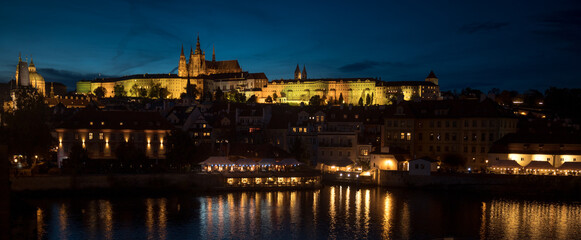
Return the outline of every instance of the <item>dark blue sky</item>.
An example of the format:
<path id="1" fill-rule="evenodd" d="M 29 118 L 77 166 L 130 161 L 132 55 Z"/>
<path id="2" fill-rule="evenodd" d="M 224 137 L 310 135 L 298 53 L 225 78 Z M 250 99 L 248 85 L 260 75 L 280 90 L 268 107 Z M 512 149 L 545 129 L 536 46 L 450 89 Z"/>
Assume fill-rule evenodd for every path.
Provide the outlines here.
<path id="1" fill-rule="evenodd" d="M 202 47 L 211 59 L 212 45 L 216 45 L 216 60 L 238 59 L 243 69 L 252 72 L 265 72 L 269 79 L 291 78 L 297 63 L 306 65 L 309 78 L 359 77 L 379 77 L 388 81 L 421 80 L 433 69 L 440 79 L 441 89 L 447 90 L 471 87 L 487 91 L 492 88 L 523 90 L 532 88 L 544 90 L 550 86 L 567 87 L 581 87 L 581 83 L 578 79 L 581 74 L 581 1 L 354 1 L 157 1 L 2 1 L 0 9 L 0 82 L 6 82 L 13 78 L 19 51 L 25 56 L 32 55 L 39 72 L 49 81 L 60 81 L 72 88 L 77 80 L 95 78 L 99 73 L 105 76 L 118 76 L 145 73 L 168 73 L 177 66 L 181 44 L 187 49 L 195 43 L 195 37 L 199 33 Z"/>

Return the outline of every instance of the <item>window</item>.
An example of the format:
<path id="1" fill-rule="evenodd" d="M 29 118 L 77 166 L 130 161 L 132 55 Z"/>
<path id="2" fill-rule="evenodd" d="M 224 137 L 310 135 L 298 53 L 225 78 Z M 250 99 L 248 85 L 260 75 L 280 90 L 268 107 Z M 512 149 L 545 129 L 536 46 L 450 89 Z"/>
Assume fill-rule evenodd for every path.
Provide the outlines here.
<path id="1" fill-rule="evenodd" d="M 99 133 L 99 139 L 102 140 L 104 139 L 104 133 Z"/>
<path id="2" fill-rule="evenodd" d="M 407 132 L 409 133 L 406 133 L 406 140 L 410 141 L 411 139 L 411 133 Z"/>
<path id="3" fill-rule="evenodd" d="M 89 124 L 92 126 L 93 124 L 92 120 Z"/>
<path id="4" fill-rule="evenodd" d="M 550 158 L 547 158 L 547 161 L 550 161 Z"/>
<path id="5" fill-rule="evenodd" d="M 93 138 L 93 133 L 89 133 L 89 140 L 92 140 Z"/>
<path id="6" fill-rule="evenodd" d="M 350 151 L 348 151 L 347 154 L 347 156 L 350 156 Z"/>
<path id="7" fill-rule="evenodd" d="M 489 135 L 489 141 L 493 142 L 494 140 L 494 135 L 495 134 L 491 133 Z"/>
<path id="8" fill-rule="evenodd" d="M 448 128 L 450 127 L 450 122 L 449 121 L 445 121 L 445 125 L 447 129 Z"/>
<path id="9" fill-rule="evenodd" d="M 441 147 L 439 146 L 437 146 L 436 149 L 437 152 L 440 152 L 441 151 Z"/>
<path id="10" fill-rule="evenodd" d="M 321 151 L 321 156 L 324 156 L 325 152 L 323 151 Z"/>
<path id="11" fill-rule="evenodd" d="M 405 133 L 401 132 L 400 135 L 400 139 L 403 140 L 405 139 Z"/>
<path id="12" fill-rule="evenodd" d="M 433 146 L 429 146 L 429 151 L 432 152 L 433 150 Z"/>
<path id="13" fill-rule="evenodd" d="M 483 133 L 481 135 L 481 141 L 486 141 L 486 135 L 487 134 Z"/>
<path id="14" fill-rule="evenodd" d="M 445 141 L 449 141 L 449 133 L 445 133 Z"/>
<path id="15" fill-rule="evenodd" d="M 465 145 L 463 150 L 465 154 L 466 153 L 468 152 L 468 147 L 466 146 Z"/>
<path id="16" fill-rule="evenodd" d="M 444 149 L 445 152 L 449 152 L 449 147 L 447 146 L 445 146 Z"/>
<path id="17" fill-rule="evenodd" d="M 330 151 L 329 154 L 329 156 L 333 156 L 333 151 Z"/>
<path id="18" fill-rule="evenodd" d="M 434 133 L 430 133 L 430 140 L 433 141 L 434 139 Z"/>
<path id="19" fill-rule="evenodd" d="M 472 135 L 472 141 L 476 141 L 477 139 L 477 135 L 478 134 L 474 133 Z"/>

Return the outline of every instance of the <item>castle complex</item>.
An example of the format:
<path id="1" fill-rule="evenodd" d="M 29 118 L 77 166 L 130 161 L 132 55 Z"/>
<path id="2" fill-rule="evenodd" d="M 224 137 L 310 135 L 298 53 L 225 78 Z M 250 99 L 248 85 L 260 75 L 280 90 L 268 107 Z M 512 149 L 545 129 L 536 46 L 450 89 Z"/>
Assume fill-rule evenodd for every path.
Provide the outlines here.
<path id="1" fill-rule="evenodd" d="M 182 46 L 178 67 L 178 74 L 143 74 L 127 76 L 116 78 L 102 78 L 88 81 L 84 80 L 77 83 L 77 93 L 92 93 L 96 89 L 100 87 L 104 88 L 105 97 L 115 97 L 115 87 L 123 89 L 128 97 L 138 97 L 141 88 L 147 90 L 156 84 L 167 90 L 167 98 L 180 98 L 186 91 L 188 85 L 194 85 L 198 93 L 213 93 L 219 89 L 225 92 L 235 90 L 244 94 L 248 98 L 254 95 L 258 102 L 264 102 L 270 97 L 273 102 L 295 104 L 308 103 L 311 97 L 317 95 L 327 103 L 335 103 L 356 104 L 360 103 L 385 105 L 396 99 L 408 101 L 413 100 L 435 100 L 440 98 L 438 79 L 432 71 L 424 81 L 407 81 L 387 82 L 372 78 L 308 79 L 306 67 L 301 71 L 297 64 L 294 74 L 294 79 L 269 81 L 264 73 L 250 73 L 243 71 L 237 60 L 216 61 L 214 48 L 211 60 L 206 60 L 205 52 L 201 50 L 198 36 L 195 50 L 190 49 L 189 60 L 187 60 Z"/>

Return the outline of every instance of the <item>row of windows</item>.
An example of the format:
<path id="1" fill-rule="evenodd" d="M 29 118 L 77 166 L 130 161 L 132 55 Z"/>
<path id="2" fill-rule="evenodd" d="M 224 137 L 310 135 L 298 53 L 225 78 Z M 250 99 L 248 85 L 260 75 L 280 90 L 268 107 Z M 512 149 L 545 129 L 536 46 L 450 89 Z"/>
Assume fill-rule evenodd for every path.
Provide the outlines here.
<path id="1" fill-rule="evenodd" d="M 464 127 L 478 127 L 478 121 L 481 127 L 496 127 L 496 120 L 471 120 L 473 121 L 468 120 L 464 120 Z M 450 121 L 440 121 L 430 120 L 429 123 L 429 127 L 435 127 L 439 128 L 443 127 L 450 128 L 450 127 L 455 128 L 459 127 L 456 120 Z M 386 123 L 387 127 L 412 127 L 412 122 L 403 120 L 387 120 Z M 514 121 L 500 121 L 500 126 L 509 127 L 513 128 L 517 126 Z M 419 128 L 423 127 L 423 122 L 418 120 L 417 124 Z"/>
<path id="2" fill-rule="evenodd" d="M 333 156 L 334 151 L 333 153 L 333 151 L 329 151 L 328 154 L 328 156 Z M 338 151 L 338 156 L 343 156 L 343 151 Z M 346 156 L 351 156 L 351 152 L 349 151 L 347 151 L 346 154 Z M 325 156 L 325 151 L 321 151 L 321 156 Z"/>
<path id="3" fill-rule="evenodd" d="M 445 147 L 429 145 L 427 150 L 429 151 L 427 152 L 457 152 L 456 146 L 443 146 Z M 482 146 L 478 149 L 478 147 L 473 145 L 470 149 L 468 146 L 464 146 L 463 151 L 465 153 L 469 153 L 467 152 L 473 153 L 477 153 L 477 150 L 479 150 L 479 153 L 486 153 L 486 147 Z M 424 151 L 423 145 L 418 145 L 418 149 L 419 153 Z"/>

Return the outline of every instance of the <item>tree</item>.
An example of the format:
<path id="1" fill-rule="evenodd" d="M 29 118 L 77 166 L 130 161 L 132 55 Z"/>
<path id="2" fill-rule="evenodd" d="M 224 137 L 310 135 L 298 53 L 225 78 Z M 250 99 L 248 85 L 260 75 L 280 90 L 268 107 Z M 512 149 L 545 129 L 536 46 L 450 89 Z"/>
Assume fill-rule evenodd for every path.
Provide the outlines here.
<path id="1" fill-rule="evenodd" d="M 366 97 L 366 103 L 364 104 L 369 105 L 371 104 L 371 98 L 369 94 L 367 94 Z"/>
<path id="2" fill-rule="evenodd" d="M 340 93 L 339 100 L 338 99 L 338 104 L 343 104 L 344 100 L 342 93 Z"/>
<path id="3" fill-rule="evenodd" d="M 186 93 L 185 93 L 187 97 L 192 97 L 190 98 L 196 99 L 199 94 L 199 92 L 196 85 L 194 84 L 190 84 L 186 86 Z"/>
<path id="4" fill-rule="evenodd" d="M 48 124 L 49 108 L 44 102 L 44 98 L 33 87 L 20 87 L 14 91 L 16 104 L 14 111 L 2 113 L 0 119 L 0 145 L 7 145 L 7 154 L 14 155 L 22 155 L 30 161 L 36 155 L 40 157 L 48 157 L 51 148 L 57 142 L 52 138 Z"/>
<path id="5" fill-rule="evenodd" d="M 124 88 L 124 85 L 120 84 L 116 84 L 114 87 L 114 93 L 115 97 L 119 98 L 120 97 L 124 97 L 128 94 L 127 93 Z"/>
<path id="6" fill-rule="evenodd" d="M 93 93 L 99 98 L 103 98 L 107 92 L 107 90 L 103 87 L 101 86 L 94 89 Z"/>
<path id="7" fill-rule="evenodd" d="M 321 97 L 319 95 L 315 95 L 311 97 L 309 101 L 309 105 L 314 106 L 320 106 L 322 101 Z"/>
<path id="8" fill-rule="evenodd" d="M 272 98 L 273 102 L 276 102 L 278 98 L 278 97 L 277 93 L 273 93 Z"/>
<path id="9" fill-rule="evenodd" d="M 224 101 L 224 94 L 222 90 L 218 87 L 214 94 L 214 100 L 218 102 Z"/>
<path id="10" fill-rule="evenodd" d="M 363 106 L 363 99 L 361 96 L 358 102 L 359 106 Z"/>
<path id="11" fill-rule="evenodd" d="M 266 103 L 272 103 L 273 102 L 273 98 L 270 96 L 268 96 L 265 100 Z"/>
<path id="12" fill-rule="evenodd" d="M 140 89 L 138 85 L 136 84 L 134 84 L 129 91 L 130 95 L 134 97 L 138 97 L 139 95 L 139 91 Z"/>
<path id="13" fill-rule="evenodd" d="M 146 88 L 142 87 L 140 87 L 138 91 L 139 95 L 139 97 L 145 98 L 146 97 L 147 97 L 148 92 Z"/>
<path id="14" fill-rule="evenodd" d="M 137 168 L 138 165 L 146 160 L 147 158 L 144 151 L 141 149 L 137 148 L 132 140 L 127 141 L 129 142 L 123 142 L 116 148 L 115 152 L 116 156 L 120 163 L 121 163 L 125 166 L 129 166 L 131 168 Z"/>
<path id="15" fill-rule="evenodd" d="M 257 103 L 257 97 L 254 95 L 253 95 L 245 102 L 250 103 Z"/>
<path id="16" fill-rule="evenodd" d="M 148 92 L 148 97 L 154 99 L 160 98 L 161 84 L 159 83 L 155 83 L 151 85 Z"/>

